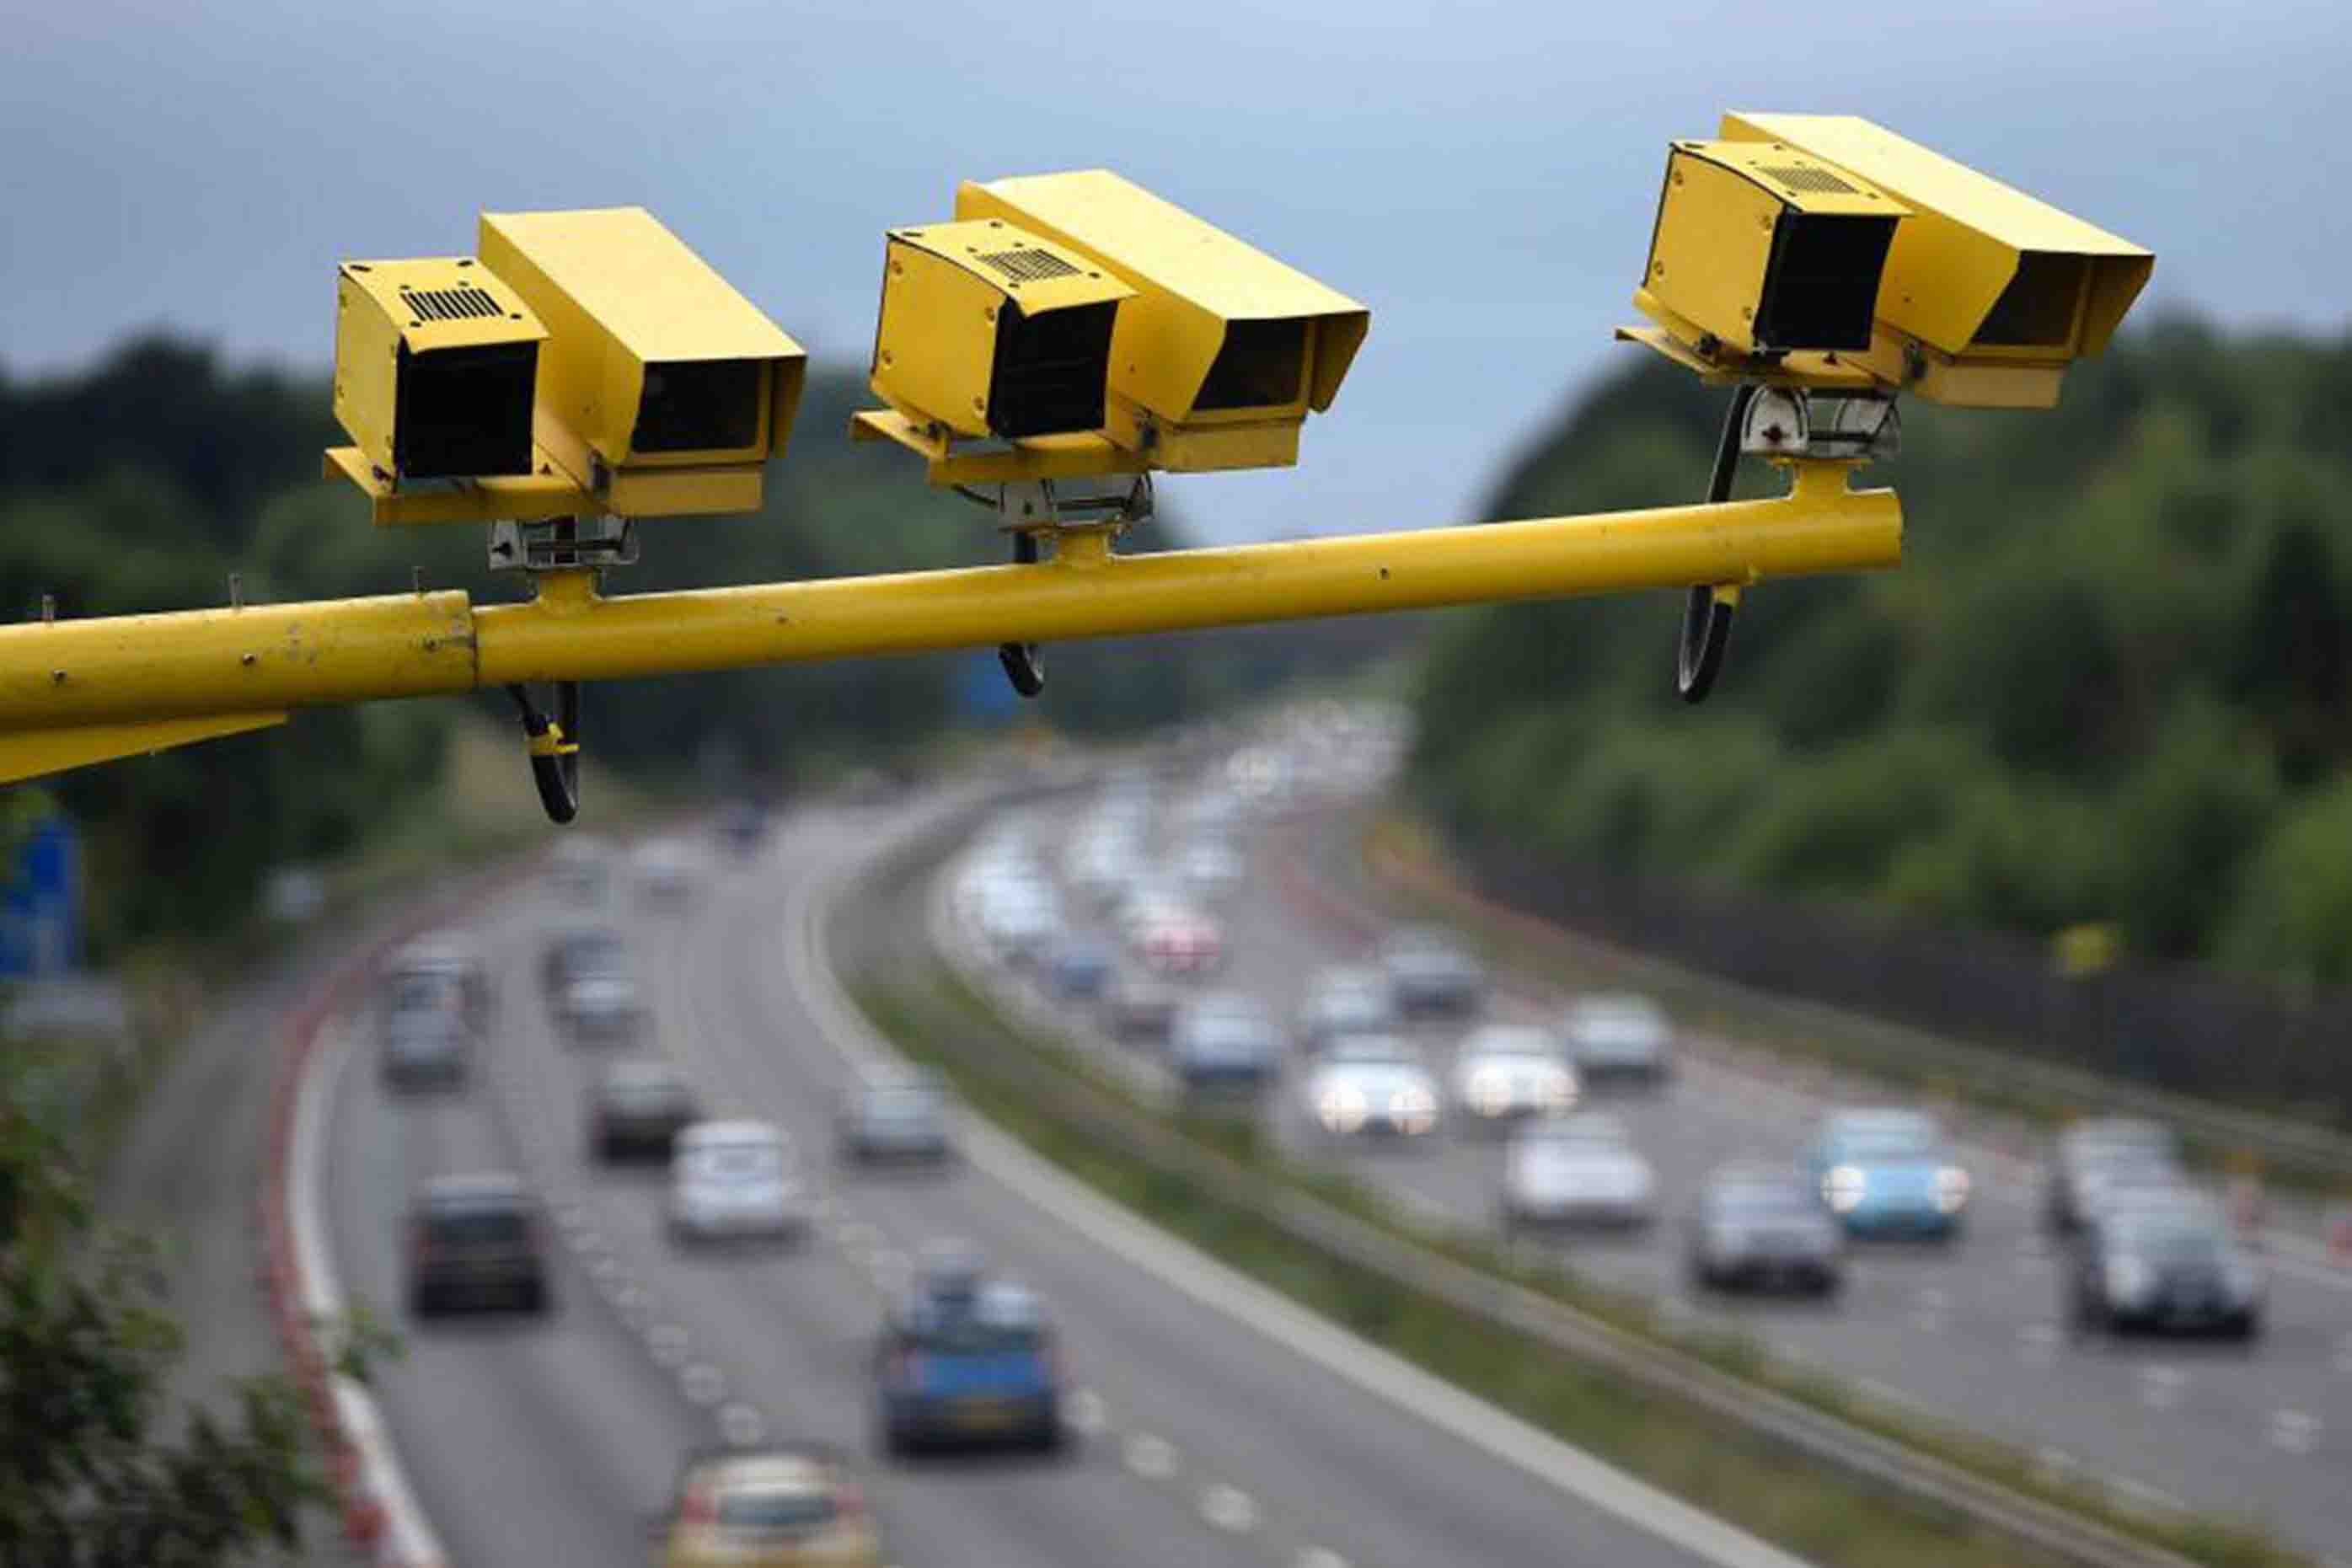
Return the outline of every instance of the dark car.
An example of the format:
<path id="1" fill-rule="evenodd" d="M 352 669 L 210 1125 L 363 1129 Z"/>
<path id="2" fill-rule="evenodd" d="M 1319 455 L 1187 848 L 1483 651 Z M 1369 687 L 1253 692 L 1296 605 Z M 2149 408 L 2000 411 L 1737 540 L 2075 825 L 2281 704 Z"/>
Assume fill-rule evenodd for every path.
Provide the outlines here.
<path id="1" fill-rule="evenodd" d="M 1102 1001 L 1105 1022 L 1113 1037 L 1129 1042 L 1160 1042 L 1167 1039 L 1180 1004 L 1177 993 L 1166 984 L 1140 977 L 1120 976 L 1106 988 Z"/>
<path id="2" fill-rule="evenodd" d="M 463 1086 L 471 1072 L 472 1036 L 462 1013 L 457 1007 L 410 1008 L 385 1015 L 381 1023 L 380 1073 L 383 1083 L 398 1091 L 430 1088 L 452 1089 Z"/>
<path id="3" fill-rule="evenodd" d="M 2069 1273 L 2069 1318 L 2079 1331 L 2204 1333 L 2251 1341 L 2261 1330 L 2264 1296 L 2263 1273 L 2236 1240 L 2215 1205 L 2199 1197 L 2182 1196 L 2115 1207 L 2082 1229 Z"/>
<path id="4" fill-rule="evenodd" d="M 1231 992 L 1203 997 L 1181 1010 L 1171 1029 L 1168 1050 L 1169 1064 L 1181 1085 L 1192 1095 L 1255 1094 L 1270 1086 L 1279 1074 L 1284 1049 L 1283 1034 L 1269 1014 L 1253 998 Z"/>
<path id="5" fill-rule="evenodd" d="M 1432 927 L 1408 927 L 1395 933 L 1381 947 L 1381 959 L 1397 1011 L 1406 1017 L 1462 1014 L 1475 1011 L 1483 1001 L 1487 980 L 1483 967 L 1445 934 Z"/>
<path id="6" fill-rule="evenodd" d="M 537 1207 L 518 1177 L 503 1173 L 442 1176 L 427 1182 L 414 1197 L 408 1218 L 407 1299 L 412 1314 L 422 1318 L 461 1307 L 503 1307 L 535 1314 L 549 1310 L 551 1292 L 544 1239 Z"/>
<path id="7" fill-rule="evenodd" d="M 876 1356 L 879 1424 L 885 1448 L 894 1455 L 927 1448 L 1013 1445 L 1051 1452 L 1065 1442 L 1060 1409 L 1062 1383 L 1053 1330 L 1034 1295 L 1020 1286 L 983 1277 L 966 1289 L 941 1291 L 917 1289 L 894 1311 L 885 1326 Z"/>
<path id="8" fill-rule="evenodd" d="M 717 837 L 731 853 L 747 857 L 756 852 L 764 841 L 768 828 L 767 812 L 757 801 L 742 799 L 730 803 L 719 812 L 714 825 Z"/>
<path id="9" fill-rule="evenodd" d="M 1055 996 L 1070 1000 L 1087 1000 L 1101 997 L 1115 967 L 1110 946 L 1099 938 L 1081 935 L 1068 937 L 1056 944 L 1045 967 L 1045 982 Z"/>
<path id="10" fill-rule="evenodd" d="M 1706 1290 L 1782 1290 L 1820 1296 L 1834 1294 L 1843 1281 L 1843 1235 L 1809 1186 L 1795 1174 L 1770 1167 L 1732 1165 L 1710 1175 L 1689 1221 L 1685 1262 L 1693 1283 Z"/>
<path id="11" fill-rule="evenodd" d="M 2085 1120 L 2070 1125 L 2059 1135 L 2043 1191 L 2042 1217 L 2046 1228 L 2061 1235 L 2076 1232 L 2110 1190 L 2165 1184 L 2184 1185 L 2188 1178 L 2180 1165 L 2179 1140 L 2163 1124 L 2137 1118 L 2114 1117 Z"/>
<path id="12" fill-rule="evenodd" d="M 587 1120 L 590 1157 L 603 1163 L 641 1162 L 668 1162 L 678 1133 L 701 1116 L 690 1087 L 670 1064 L 657 1060 L 636 1059 L 612 1063 L 591 1091 Z"/>
<path id="13" fill-rule="evenodd" d="M 939 1166 L 953 1155 L 948 1097 L 936 1082 L 926 1076 L 910 1075 L 877 1078 L 864 1082 L 845 1095 L 836 1119 L 836 1146 L 842 1158 L 858 1164 L 905 1163 Z"/>

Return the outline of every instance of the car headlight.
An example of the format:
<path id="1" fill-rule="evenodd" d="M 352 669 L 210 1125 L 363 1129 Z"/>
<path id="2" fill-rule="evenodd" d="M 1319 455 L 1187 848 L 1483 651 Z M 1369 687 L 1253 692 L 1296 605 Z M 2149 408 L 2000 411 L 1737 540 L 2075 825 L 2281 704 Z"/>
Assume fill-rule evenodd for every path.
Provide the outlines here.
<path id="1" fill-rule="evenodd" d="M 1418 1087 L 1407 1087 L 1393 1092 L 1389 1102 L 1390 1115 L 1401 1130 L 1409 1134 L 1420 1134 L 1430 1131 L 1435 1125 L 1437 1107 L 1435 1098 L 1428 1090 Z"/>
<path id="2" fill-rule="evenodd" d="M 2108 1295 L 2116 1301 L 2132 1302 L 2145 1300 L 2156 1283 L 2153 1270 L 2143 1260 L 2126 1256 L 2111 1260 L 2105 1267 L 2105 1283 Z"/>
<path id="3" fill-rule="evenodd" d="M 1549 1075 L 1545 1081 L 1542 1095 L 1545 1109 L 1555 1113 L 1563 1113 L 1572 1108 L 1578 1097 L 1579 1086 L 1576 1076 L 1571 1071 L 1562 1068 Z"/>
<path id="4" fill-rule="evenodd" d="M 1831 1169 L 1822 1178 L 1822 1188 L 1823 1199 L 1833 1211 L 1843 1214 L 1856 1207 L 1867 1190 L 1867 1178 L 1864 1170 L 1850 1165 L 1841 1165 Z"/>
<path id="5" fill-rule="evenodd" d="M 1946 1214 L 1956 1214 L 1967 1205 L 1970 1191 L 1970 1179 L 1967 1172 L 1958 1167 L 1948 1166 L 1937 1171 L 1934 1179 L 1933 1195 L 1936 1208 Z"/>
<path id="6" fill-rule="evenodd" d="M 1507 1073 L 1498 1068 L 1486 1067 L 1473 1071 L 1467 1081 L 1465 1096 L 1472 1109 L 1481 1115 L 1493 1116 L 1501 1114 L 1509 1106 L 1511 1096 L 1510 1083 Z"/>
<path id="7" fill-rule="evenodd" d="M 1318 1097 L 1317 1106 L 1318 1118 L 1327 1129 L 1335 1133 L 1351 1133 L 1364 1124 L 1368 1108 L 1365 1098 L 1360 1091 L 1350 1085 L 1339 1084 L 1326 1087 Z"/>

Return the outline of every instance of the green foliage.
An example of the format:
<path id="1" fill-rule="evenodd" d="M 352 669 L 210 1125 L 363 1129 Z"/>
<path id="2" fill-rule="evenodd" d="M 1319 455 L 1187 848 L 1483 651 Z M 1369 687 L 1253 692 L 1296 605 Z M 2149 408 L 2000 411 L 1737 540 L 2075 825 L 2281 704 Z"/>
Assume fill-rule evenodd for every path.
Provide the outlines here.
<path id="1" fill-rule="evenodd" d="M 166 1379 L 178 1356 L 179 1333 L 162 1307 L 163 1287 L 150 1252 L 140 1241 L 100 1229 L 53 1134 L 0 1101 L 0 1561 L 68 1568 L 205 1568 L 249 1560 L 257 1549 L 294 1545 L 302 1511 L 328 1495 L 310 1457 L 307 1426 L 297 1396 L 281 1377 L 249 1378 L 232 1386 L 229 1415 L 196 1407 L 184 1413 L 177 1435 L 166 1435 Z"/>
<path id="2" fill-rule="evenodd" d="M 2032 414 L 1909 408 L 1906 455 L 1872 476 L 1898 485 L 1906 504 L 1906 570 L 1882 579 L 1764 584 L 1744 599 L 1724 679 L 1706 708 L 1687 710 L 1670 695 L 1675 597 L 1505 607 L 1448 620 L 1422 673 L 1416 789 L 1452 821 L 1522 840 L 1562 866 L 1711 877 L 1811 894 L 1884 901 L 1943 918 L 2043 934 L 2082 920 L 2116 921 L 2135 953 L 2344 978 L 2352 955 L 2352 883 L 2329 875 L 2351 826 L 2340 783 L 2352 761 L 2352 448 L 2342 404 L 2352 382 L 2352 340 L 2228 340 L 2191 321 L 2167 321 L 2072 372 L 2061 409 Z M 1704 483 L 1722 400 L 1664 365 L 1629 363 L 1527 452 L 1491 500 L 1491 516 L 1525 516 L 1691 500 Z M 1742 468 L 1748 493 L 1771 481 L 1752 461 Z"/>

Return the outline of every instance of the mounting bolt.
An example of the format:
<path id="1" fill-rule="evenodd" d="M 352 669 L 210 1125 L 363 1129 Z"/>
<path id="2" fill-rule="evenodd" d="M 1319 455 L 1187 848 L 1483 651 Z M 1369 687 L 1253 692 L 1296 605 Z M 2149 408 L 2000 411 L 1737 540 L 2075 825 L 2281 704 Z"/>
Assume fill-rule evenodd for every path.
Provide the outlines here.
<path id="1" fill-rule="evenodd" d="M 257 656 L 250 651 L 240 654 L 240 664 L 249 667 L 255 665 L 257 662 Z"/>

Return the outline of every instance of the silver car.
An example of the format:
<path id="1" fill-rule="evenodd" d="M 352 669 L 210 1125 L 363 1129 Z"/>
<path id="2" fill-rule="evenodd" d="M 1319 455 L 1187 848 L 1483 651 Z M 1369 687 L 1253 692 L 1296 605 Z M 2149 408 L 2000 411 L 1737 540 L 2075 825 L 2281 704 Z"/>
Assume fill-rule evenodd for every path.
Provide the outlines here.
<path id="1" fill-rule="evenodd" d="M 1381 1034 L 1396 1027 L 1397 1016 L 1389 984 L 1381 971 L 1362 967 L 1331 967 L 1312 976 L 1299 1015 L 1299 1035 L 1310 1050 L 1317 1050 L 1335 1040 L 1352 1034 Z"/>
<path id="2" fill-rule="evenodd" d="M 1656 1178 L 1652 1164 L 1634 1147 L 1624 1126 L 1614 1119 L 1587 1113 L 1528 1124 L 1514 1134 L 1506 1157 L 1500 1213 L 1506 1230 L 1546 1226 L 1636 1228 L 1649 1225 L 1654 1218 Z"/>
<path id="3" fill-rule="evenodd" d="M 1579 1095 L 1578 1073 L 1565 1058 L 1559 1038 L 1542 1028 L 1519 1025 L 1492 1025 L 1474 1030 L 1459 1047 L 1451 1074 L 1451 1101 L 1455 1127 L 1466 1132 L 1495 1134 L 1528 1117 L 1561 1115 L 1575 1107 Z"/>
<path id="4" fill-rule="evenodd" d="M 1398 1010 L 1408 1017 L 1428 1014 L 1455 1014 L 1475 1012 L 1483 1001 L 1487 979 L 1483 967 L 1444 932 L 1433 927 L 1411 926 L 1395 932 L 1382 946 L 1381 959 Z"/>
<path id="5" fill-rule="evenodd" d="M 1351 1035 L 1334 1041 L 1323 1053 L 1303 1084 L 1304 1108 L 1313 1123 L 1332 1137 L 1370 1136 L 1417 1139 L 1435 1130 L 1439 1118 L 1438 1086 L 1412 1043 L 1392 1036 Z"/>
<path id="6" fill-rule="evenodd" d="M 1583 998 L 1570 1007 L 1562 1022 L 1569 1051 L 1589 1086 L 1614 1081 L 1655 1085 L 1670 1073 L 1674 1031 L 1664 1013 L 1651 1000 L 1642 996 L 1601 994 Z"/>
<path id="7" fill-rule="evenodd" d="M 1187 1092 L 1200 1096 L 1225 1092 L 1253 1094 L 1267 1087 L 1280 1074 L 1283 1038 L 1274 1020 L 1255 1000 L 1242 993 L 1222 992 L 1203 997 L 1181 1009 L 1171 1030 L 1168 1051 L 1170 1066 Z"/>
<path id="8" fill-rule="evenodd" d="M 1704 1290 L 1784 1290 L 1819 1296 L 1833 1295 L 1843 1282 L 1843 1234 L 1836 1221 L 1824 1211 L 1813 1189 L 1797 1174 L 1778 1167 L 1743 1165 L 1722 1167 L 1710 1176 L 1690 1219 L 1686 1260 L 1692 1283 Z"/>
<path id="9" fill-rule="evenodd" d="M 805 1235 L 813 1220 L 812 1198 L 794 1170 L 782 1131 L 769 1123 L 749 1120 L 700 1122 L 677 1134 L 674 1147 L 668 1218 L 672 1238 L 683 1242 L 736 1239 L 797 1240 Z"/>

